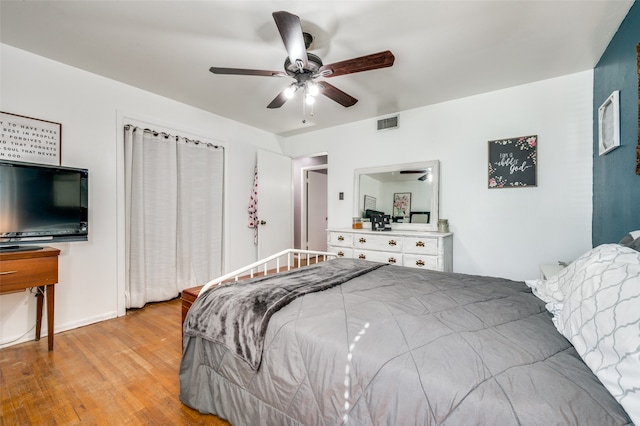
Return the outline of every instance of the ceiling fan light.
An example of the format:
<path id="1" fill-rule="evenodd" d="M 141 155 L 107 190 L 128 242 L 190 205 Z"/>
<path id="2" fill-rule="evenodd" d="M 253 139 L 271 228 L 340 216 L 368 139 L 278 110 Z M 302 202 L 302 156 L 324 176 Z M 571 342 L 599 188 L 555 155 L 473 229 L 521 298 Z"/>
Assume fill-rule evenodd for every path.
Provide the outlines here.
<path id="1" fill-rule="evenodd" d="M 307 85 L 308 94 L 312 96 L 316 96 L 319 94 L 319 90 L 318 85 L 312 82 L 308 82 Z"/>
<path id="2" fill-rule="evenodd" d="M 308 93 L 305 98 L 305 101 L 307 105 L 313 105 L 315 101 L 315 100 L 314 96 L 313 96 Z"/>
<path id="3" fill-rule="evenodd" d="M 297 89 L 297 85 L 296 87 L 293 83 L 291 86 L 287 87 L 284 91 L 284 95 L 287 99 L 291 99 L 294 95 Z"/>

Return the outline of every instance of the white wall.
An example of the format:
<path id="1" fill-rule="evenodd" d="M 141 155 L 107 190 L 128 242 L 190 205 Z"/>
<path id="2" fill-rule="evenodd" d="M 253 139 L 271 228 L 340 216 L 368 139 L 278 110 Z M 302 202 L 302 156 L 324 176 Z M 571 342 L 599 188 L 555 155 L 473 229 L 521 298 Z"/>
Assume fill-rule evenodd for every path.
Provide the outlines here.
<path id="1" fill-rule="evenodd" d="M 585 72 L 400 113 L 400 130 L 377 132 L 373 119 L 282 140 L 288 155 L 296 158 L 326 151 L 329 159 L 329 226 L 349 228 L 353 214 L 353 170 L 359 168 L 436 159 L 441 160 L 441 217 L 449 219 L 454 238 L 454 271 L 523 279 L 538 276 L 537 263 L 573 259 L 591 246 L 592 124 L 592 71 Z M 225 272 L 255 260 L 252 231 L 247 228 L 247 199 L 252 184 L 256 147 L 277 152 L 281 150 L 275 136 L 150 93 L 7 46 L 0 43 L 0 110 L 62 123 L 62 164 L 90 169 L 90 241 L 55 245 L 61 249 L 59 283 L 56 287 L 56 332 L 113 317 L 122 310 L 123 260 L 123 195 L 121 189 L 121 121 L 126 117 L 149 121 L 219 141 L 226 149 Z M 487 140 L 531 134 L 539 135 L 538 188 L 487 190 Z M 0 296 L 0 345 L 15 339 L 22 341 L 34 339 L 35 299 L 25 292 Z M 337 200 L 340 191 L 346 193 L 343 201 Z"/>
<path id="2" fill-rule="evenodd" d="M 353 216 L 353 169 L 440 159 L 441 176 L 440 193 L 440 218 L 448 218 L 454 237 L 454 272 L 501 276 L 514 279 L 525 279 L 538 277 L 538 263 L 573 259 L 591 247 L 592 157 L 592 105 L 593 71 L 579 73 L 417 109 L 401 112 L 398 130 L 376 131 L 376 120 L 368 120 L 287 138 L 285 142 L 285 153 L 294 157 L 325 150 L 329 159 L 329 227 L 349 227 Z M 487 189 L 488 140 L 538 134 L 538 185 L 532 188 Z M 316 110 L 317 119 L 322 120 L 322 108 L 320 104 Z M 344 201 L 337 200 L 340 191 L 345 193 Z"/>
<path id="3" fill-rule="evenodd" d="M 224 270 L 228 271 L 254 261 L 256 255 L 252 232 L 247 226 L 247 210 L 257 147 L 280 152 L 280 146 L 273 135 L 188 106 L 0 43 L 0 111 L 62 123 L 62 165 L 88 168 L 90 175 L 89 215 L 90 229 L 89 241 L 53 245 L 62 251 L 59 260 L 59 283 L 56 287 L 55 314 L 55 328 L 57 332 L 113 317 L 123 313 L 124 262 L 124 224 L 122 182 L 122 129 L 120 125 L 124 117 L 134 117 L 219 141 L 226 149 L 225 263 Z M 0 345 L 15 340 L 33 340 L 35 333 L 31 329 L 35 323 L 35 298 L 24 292 L 0 296 Z"/>

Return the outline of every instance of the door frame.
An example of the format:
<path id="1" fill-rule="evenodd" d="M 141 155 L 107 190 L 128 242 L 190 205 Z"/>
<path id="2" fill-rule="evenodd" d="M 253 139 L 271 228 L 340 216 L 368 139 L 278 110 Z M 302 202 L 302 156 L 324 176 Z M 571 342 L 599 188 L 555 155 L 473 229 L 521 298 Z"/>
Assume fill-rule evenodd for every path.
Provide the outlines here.
<path id="1" fill-rule="evenodd" d="M 307 249 L 308 232 L 307 221 L 307 216 L 308 194 L 306 182 L 309 170 L 320 170 L 324 169 L 328 171 L 328 164 L 320 164 L 318 165 L 308 166 L 300 168 L 300 187 L 301 191 L 300 202 L 301 203 L 300 210 L 300 246 L 303 250 Z M 328 202 L 328 191 L 326 195 Z"/>

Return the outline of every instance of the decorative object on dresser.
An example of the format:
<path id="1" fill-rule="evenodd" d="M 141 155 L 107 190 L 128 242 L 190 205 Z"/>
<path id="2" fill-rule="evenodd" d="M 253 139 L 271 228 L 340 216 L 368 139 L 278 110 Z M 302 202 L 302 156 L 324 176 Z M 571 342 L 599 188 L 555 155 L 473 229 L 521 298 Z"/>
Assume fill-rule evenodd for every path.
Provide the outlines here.
<path id="1" fill-rule="evenodd" d="M 404 266 L 450 272 L 452 271 L 452 247 L 453 233 L 442 233 L 392 230 L 384 233 L 364 230 L 360 231 L 336 229 L 329 230 L 328 243 L 328 251 L 344 258 L 355 258 Z"/>
<path id="2" fill-rule="evenodd" d="M 375 214 L 371 216 L 371 230 L 376 231 L 391 231 L 390 220 L 390 215 L 385 215 Z"/>
<path id="3" fill-rule="evenodd" d="M 526 136 L 499 140 L 489 141 L 488 146 L 488 155 L 489 159 L 488 164 L 488 188 L 504 188 L 537 186 L 537 135 Z"/>
<path id="4" fill-rule="evenodd" d="M 53 122 L 0 111 L 0 123 L 3 130 L 0 134 L 0 143 L 4 147 L 0 152 L 0 160 L 6 160 L 57 165 L 61 165 L 61 124 Z"/>
<path id="5" fill-rule="evenodd" d="M 35 340 L 40 340 L 43 306 L 43 298 L 46 290 L 48 338 L 48 349 L 53 351 L 54 337 L 54 315 L 55 285 L 58 281 L 58 257 L 60 250 L 49 247 L 45 247 L 36 250 L 7 252 L 0 251 L 0 294 L 23 291 L 28 288 L 37 287 L 36 335 Z"/>

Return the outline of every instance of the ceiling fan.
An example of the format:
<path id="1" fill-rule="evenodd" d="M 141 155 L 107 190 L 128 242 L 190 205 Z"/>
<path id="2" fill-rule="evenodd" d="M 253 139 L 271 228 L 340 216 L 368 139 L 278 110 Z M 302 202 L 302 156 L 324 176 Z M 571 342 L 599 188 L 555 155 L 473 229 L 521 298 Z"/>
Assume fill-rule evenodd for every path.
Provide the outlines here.
<path id="1" fill-rule="evenodd" d="M 358 100 L 343 91 L 324 81 L 314 81 L 319 77 L 332 77 L 393 66 L 395 57 L 390 51 L 386 51 L 325 65 L 319 57 L 307 51 L 313 39 L 311 35 L 302 31 L 301 23 L 299 17 L 286 11 L 279 11 L 272 14 L 288 54 L 284 64 L 284 71 L 275 71 L 233 68 L 211 67 L 210 71 L 215 74 L 225 74 L 276 77 L 293 77 L 295 81 L 276 96 L 266 108 L 279 108 L 298 91 L 303 90 L 306 104 L 312 104 L 316 95 L 320 93 L 345 107 L 353 106 Z"/>

